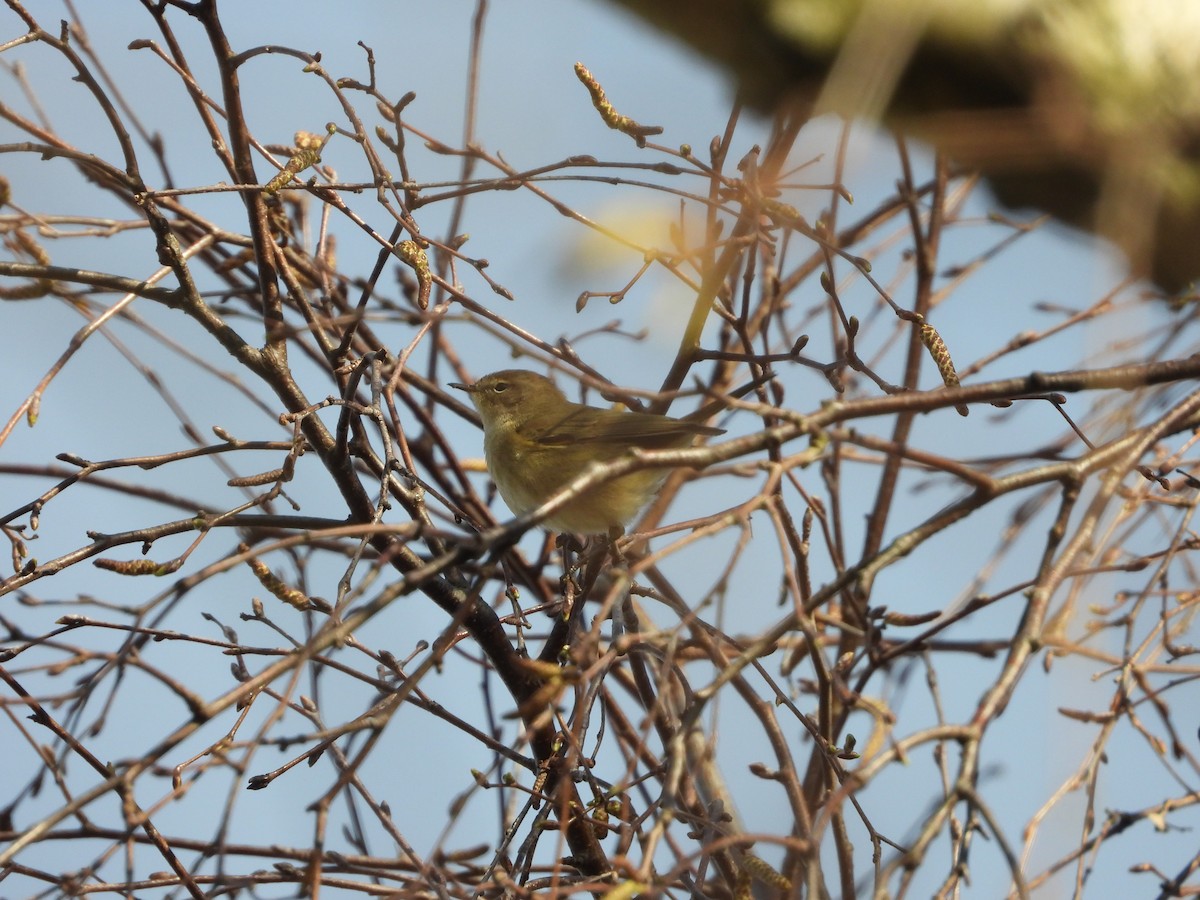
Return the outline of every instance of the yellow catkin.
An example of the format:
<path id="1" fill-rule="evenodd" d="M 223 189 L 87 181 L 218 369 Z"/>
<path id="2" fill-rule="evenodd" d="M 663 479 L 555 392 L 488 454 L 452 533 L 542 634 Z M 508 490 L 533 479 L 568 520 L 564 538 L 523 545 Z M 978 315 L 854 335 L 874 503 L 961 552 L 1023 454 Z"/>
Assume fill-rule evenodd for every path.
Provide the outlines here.
<path id="1" fill-rule="evenodd" d="M 934 327 L 926 322 L 922 322 L 919 331 L 920 338 L 932 358 L 945 385 L 951 388 L 958 387 L 960 382 L 948 349 L 940 335 Z M 954 408 L 962 415 L 967 415 L 968 411 L 965 405 L 959 404 Z"/>
<path id="2" fill-rule="evenodd" d="M 574 67 L 576 75 L 588 90 L 594 106 L 600 114 L 604 122 L 611 128 L 622 131 L 633 124 L 633 120 L 618 113 L 608 99 L 602 87 L 592 74 L 581 62 L 577 62 Z"/>
<path id="3" fill-rule="evenodd" d="M 418 307 L 423 310 L 428 309 L 432 285 L 432 276 L 426 251 L 414 240 L 403 240 L 396 245 L 396 255 L 414 270 L 418 285 Z"/>
<path id="4" fill-rule="evenodd" d="M 302 592 L 287 585 L 271 572 L 265 564 L 255 557 L 250 557 L 246 562 L 265 589 L 278 599 L 299 610 L 306 610 L 310 608 L 309 598 Z M 239 551 L 245 553 L 250 549 L 244 544 L 239 544 Z"/>
<path id="5" fill-rule="evenodd" d="M 657 126 L 642 126 L 631 118 L 618 113 L 607 97 L 602 87 L 589 70 L 580 62 L 575 62 L 574 69 L 577 77 L 589 92 L 594 106 L 608 126 L 632 137 L 637 141 L 639 146 L 644 146 L 646 137 L 650 135 L 661 134 L 663 129 Z"/>
<path id="6" fill-rule="evenodd" d="M 180 567 L 181 560 L 175 560 L 165 563 L 160 563 L 151 559 L 121 560 L 98 558 L 92 563 L 98 568 L 124 575 L 133 576 L 142 576 L 149 575 L 160 576 L 172 573 Z"/>
<path id="7" fill-rule="evenodd" d="M 743 869 L 748 872 L 756 879 L 764 884 L 785 890 L 791 890 L 791 883 L 789 879 L 777 871 L 761 858 L 751 854 L 745 854 L 742 863 Z"/>
<path id="8" fill-rule="evenodd" d="M 227 481 L 227 485 L 232 487 L 253 486 L 259 486 L 273 483 L 283 480 L 283 469 L 278 469 L 256 475 L 231 478 Z"/>
<path id="9" fill-rule="evenodd" d="M 263 189 L 264 193 L 271 195 L 276 193 L 288 184 L 294 176 L 321 161 L 320 152 L 325 139 L 320 136 L 305 132 L 297 132 L 294 139 L 297 150 L 284 167 Z"/>

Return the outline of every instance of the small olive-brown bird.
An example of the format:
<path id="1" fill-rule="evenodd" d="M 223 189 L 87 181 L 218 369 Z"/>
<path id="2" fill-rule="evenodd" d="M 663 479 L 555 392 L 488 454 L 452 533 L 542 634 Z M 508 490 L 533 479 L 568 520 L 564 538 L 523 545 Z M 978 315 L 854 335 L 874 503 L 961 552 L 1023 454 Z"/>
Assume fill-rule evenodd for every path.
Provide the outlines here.
<path id="1" fill-rule="evenodd" d="M 484 432 L 484 452 L 488 470 L 504 502 L 518 515 L 533 510 L 589 469 L 593 463 L 608 463 L 624 457 L 630 448 L 661 450 L 689 447 L 697 435 L 718 435 L 724 430 L 696 422 L 648 413 L 596 408 L 570 401 L 549 378 L 527 370 L 503 370 L 486 375 L 471 385 L 453 383 L 449 386 L 468 392 L 481 418 Z M 670 470 L 661 468 L 636 471 L 591 488 L 541 523 L 549 530 L 586 534 L 605 533 L 628 524 L 659 489 Z"/>

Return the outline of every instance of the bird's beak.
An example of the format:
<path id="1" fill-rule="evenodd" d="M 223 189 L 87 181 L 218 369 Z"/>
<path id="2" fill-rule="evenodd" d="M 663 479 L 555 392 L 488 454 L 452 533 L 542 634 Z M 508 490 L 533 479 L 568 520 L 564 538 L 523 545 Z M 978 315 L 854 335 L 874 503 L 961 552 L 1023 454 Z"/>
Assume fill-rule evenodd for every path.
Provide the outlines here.
<path id="1" fill-rule="evenodd" d="M 449 387 L 461 390 L 469 393 L 473 393 L 477 391 L 477 384 L 448 383 Z"/>

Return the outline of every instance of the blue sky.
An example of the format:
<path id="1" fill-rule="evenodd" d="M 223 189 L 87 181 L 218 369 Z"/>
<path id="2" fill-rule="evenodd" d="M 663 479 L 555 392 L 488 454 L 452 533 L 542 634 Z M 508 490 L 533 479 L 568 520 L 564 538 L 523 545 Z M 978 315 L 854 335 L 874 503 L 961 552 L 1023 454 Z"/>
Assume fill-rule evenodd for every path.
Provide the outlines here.
<path id="1" fill-rule="evenodd" d="M 492 4 L 484 30 L 475 141 L 520 170 L 586 153 L 614 161 L 645 161 L 628 139 L 603 127 L 572 71 L 577 59 L 589 66 L 621 112 L 665 128 L 660 144 L 701 148 L 724 129 L 733 92 L 722 76 L 691 52 L 605 4 L 518 1 Z M 636 253 L 615 251 L 525 193 L 495 191 L 468 204 L 466 254 L 490 260 L 489 275 L 513 292 L 513 302 L 500 299 L 470 269 L 459 269 L 464 291 L 547 340 L 591 332 L 619 318 L 625 331 L 649 331 L 643 343 L 592 337 L 577 344 L 599 371 L 620 384 L 650 389 L 661 381 L 676 343 L 688 296 L 666 278 L 650 277 L 617 308 L 598 298 L 576 313 L 579 292 L 618 288 L 638 266 Z M 124 325 L 113 330 L 130 350 L 161 373 L 163 385 L 152 385 L 113 342 L 93 338 L 48 390 L 37 428 L 18 427 L 0 455 L 4 463 L 44 461 L 65 450 L 98 459 L 186 447 L 165 392 L 182 399 L 199 430 L 219 424 L 244 437 L 281 439 L 271 417 L 142 332 Z M 235 49 L 270 43 L 318 53 L 332 75 L 367 80 L 361 40 L 376 52 L 378 85 L 391 97 L 417 92 L 405 118 L 450 145 L 462 140 L 472 4 L 371 2 L 332 4 L 292 0 L 222 6 Z M 1078 307 L 1092 303 L 1120 278 L 1121 266 L 1101 245 L 1062 229 L 1046 226 L 956 289 L 934 319 L 961 365 L 1002 347 L 1024 322 L 1047 326 L 1028 310 L 1038 301 Z M 1031 673 L 988 739 L 999 764 L 996 812 L 1019 846 L 1021 826 L 1082 754 L 1093 733 L 1056 715 L 1054 707 L 1104 704 L 1109 689 L 1077 661 L 1059 661 L 1055 679 Z M 92 43 L 151 131 L 163 132 L 175 186 L 201 188 L 224 178 L 178 82 L 149 50 L 125 50 L 131 40 L 156 37 L 139 3 L 77 4 Z M 438 840 L 446 806 L 489 759 L 443 724 L 404 708 L 388 728 L 388 751 L 375 754 L 362 773 L 368 784 L 396 784 L 390 803 L 407 838 L 423 853 Z M 227 792 L 235 797 L 236 835 L 306 847 L 313 829 L 307 807 L 330 783 L 327 769 L 293 771 L 271 790 L 245 794 L 241 778 L 213 776 L 155 818 L 163 832 L 186 832 L 198 821 L 214 824 Z M 288 145 L 295 130 L 318 131 L 342 114 L 328 90 L 293 58 L 279 54 L 255 58 L 240 73 L 251 125 L 262 142 Z M 932 557 L 887 571 L 875 586 L 878 602 L 912 613 L 950 605 L 992 554 L 1005 520 L 1000 511 L 977 526 L 931 546 Z M 0 307 L 6 376 L 0 395 L 6 419 L 84 321 L 68 305 L 42 301 Z M 58 131 L 88 152 L 111 158 L 116 146 L 79 87 L 43 48 L 25 45 L 0 56 L 3 63 L 24 65 Z M 787 811 L 771 786 L 743 774 L 766 750 L 738 705 L 729 702 L 713 720 L 721 759 L 743 800 L 750 830 L 787 829 Z M 112 204 L 93 203 L 83 182 L 62 162 L 6 153 L 2 160 L 18 206 L 49 212 L 117 213 Z M 729 592 L 728 608 L 712 615 L 731 632 L 750 632 L 778 618 L 769 527 L 764 520 Z M 165 733 L 181 721 L 177 706 L 149 680 L 121 692 L 108 727 L 93 742 L 101 758 L 122 759 L 137 751 L 127 736 Z M 609 185 L 564 182 L 548 185 L 555 195 L 602 223 L 661 232 L 675 202 Z M 1074 365 L 1156 314 L 1132 307 L 1129 313 L 995 362 L 978 379 Z M 97 494 L 67 493 L 45 518 L 38 556 L 49 557 L 83 541 L 83 526 L 112 532 L 145 524 L 145 508 L 96 504 Z M 927 751 L 909 770 L 895 769 L 863 797 L 874 823 L 901 843 L 914 805 L 929 802 L 935 778 Z M 148 277 L 157 266 L 149 234 L 135 231 L 111 242 L 64 240 L 51 243 L 55 263 Z M 888 137 L 863 124 L 855 127 L 846 179 L 860 213 L 893 190 L 898 168 Z M 205 611 L 251 635 L 253 628 L 236 620 L 258 585 L 244 572 L 230 572 L 211 583 L 205 605 L 171 607 L 163 626 L 218 636 Z M 915 440 L 967 455 L 1000 452 L 996 411 L 981 410 L 962 421 L 949 410 L 918 420 Z M 370 637 L 402 657 L 440 632 L 446 617 L 429 604 L 410 596 L 379 618 Z M 980 189 L 946 241 L 946 265 L 971 259 L 1005 232 L 986 218 L 992 203 Z M 480 715 L 476 669 L 465 664 L 422 682 L 431 697 L 468 720 Z M 506 349 L 471 323 L 450 317 L 445 328 L 476 375 L 512 364 Z M 995 663 L 966 661 L 941 671 L 947 718 L 966 717 Z M 1024 408 L 1003 418 L 1005 451 L 1038 446 L 1063 429 L 1046 408 Z M 702 590 L 719 576 L 732 534 L 699 553 L 667 561 L 671 575 Z M 824 119 L 808 127 L 793 162 L 819 157 L 799 178 L 826 178 L 840 124 Z M 178 644 L 153 646 L 162 663 L 193 671 L 212 667 L 211 693 L 229 689 L 225 659 Z M 233 363 L 207 351 L 201 334 L 170 311 L 137 304 L 144 319 L 227 370 Z M 871 293 L 848 274 L 844 294 L 864 321 L 864 346 L 886 359 L 891 330 L 873 325 Z M 335 222 L 342 270 L 364 273 L 374 261 L 377 246 L 345 222 Z M 974 897 L 998 896 L 1004 868 L 994 847 L 979 841 L 973 855 Z M 892 684 L 900 714 L 930 724 L 935 718 L 915 668 Z M 797 410 L 815 409 L 832 395 L 825 379 L 805 369 L 782 375 Z M 429 184 L 457 179 L 459 162 L 412 145 L 413 178 Z M 494 800 L 483 795 L 476 815 L 462 817 L 447 846 L 465 845 L 494 834 Z M 37 584 L 37 597 L 64 601 L 97 587 L 89 567 Z M 907 498 L 895 530 L 909 527 L 957 495 L 943 485 Z M 1046 861 L 1079 841 L 1073 800 L 1054 811 L 1061 836 L 1038 845 L 1033 858 Z M 898 246 L 887 244 L 900 228 L 879 236 L 877 269 L 901 298 L 908 282 Z M 366 178 L 358 149 L 336 136 L 322 157 L 345 181 Z M 371 698 L 363 689 L 329 679 L 322 690 L 323 708 L 357 714 Z M 208 90 L 216 90 L 198 27 L 179 15 L 176 29 Z M 227 193 L 196 201 L 197 209 L 236 230 L 241 204 Z M 205 463 L 143 477 L 176 487 L 184 470 L 203 503 L 212 471 Z M 734 159 L 765 138 L 768 123 L 748 112 L 736 132 Z M 25 617 L 31 632 L 63 612 L 57 607 L 15 608 L 11 595 L 0 602 L 5 617 Z M 148 602 L 165 584 L 117 584 L 115 576 L 103 586 L 131 604 Z M 443 235 L 449 204 L 432 204 L 417 213 L 424 234 Z M 37 493 L 28 483 L 8 477 L 0 485 L 7 510 Z M 295 493 L 309 511 L 327 508 L 327 489 L 297 481 Z M 973 627 L 1010 628 L 1018 596 Z M 222 721 L 179 750 L 178 763 L 220 736 Z M 370 192 L 347 201 L 387 232 Z M 455 421 L 452 438 L 479 455 L 478 431 Z M 1113 806 L 1143 802 L 1119 778 L 1110 781 Z M 845 490 L 864 510 L 875 485 L 866 475 Z M 825 195 L 797 191 L 789 200 L 814 217 Z M 248 767 L 251 774 L 279 765 L 289 754 L 262 751 Z M 12 15 L 0 13 L 0 42 L 21 33 Z M 32 11 L 50 24 L 63 14 L 54 3 L 38 3 Z M 1143 885 L 1122 872 L 1104 870 L 1105 885 Z M 828 359 L 827 336 L 814 329 L 812 356 Z M 712 500 L 686 494 L 679 519 Z M 399 349 L 411 338 L 404 329 L 380 327 Z M 32 848 L 28 864 L 54 866 L 44 848 Z M 214 561 L 225 549 L 200 550 L 190 565 Z M 143 175 L 153 188 L 166 178 L 144 161 Z M 34 887 L 13 879 L 6 895 L 31 894 Z M 8 123 L 0 123 L 0 144 L 19 139 Z M 930 156 L 916 147 L 915 164 L 928 175 Z M 110 648 L 108 634 L 72 636 Z M 946 866 L 932 863 L 922 877 L 936 879 Z M 1013 556 L 1037 552 L 1036 535 Z M 745 487 L 724 484 L 732 504 Z M 1113 746 L 1139 760 L 1137 744 Z M 828 560 L 816 560 L 817 575 L 828 578 Z M 816 285 L 800 300 L 820 304 Z M 858 870 L 870 866 L 864 843 Z M 10 86 L 5 102 L 23 104 Z M 162 705 L 164 721 L 146 714 Z M 922 776 L 915 796 L 908 777 Z"/>

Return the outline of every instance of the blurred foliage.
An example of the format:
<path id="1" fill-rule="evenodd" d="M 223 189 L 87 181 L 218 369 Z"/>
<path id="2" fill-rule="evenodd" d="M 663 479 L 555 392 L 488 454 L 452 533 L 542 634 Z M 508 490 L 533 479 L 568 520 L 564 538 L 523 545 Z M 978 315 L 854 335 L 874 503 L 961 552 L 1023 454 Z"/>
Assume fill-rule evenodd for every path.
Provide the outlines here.
<path id="1" fill-rule="evenodd" d="M 1200 3 L 1141 4 L 1126 0 L 940 0 L 763 0 L 733 4 L 712 0 L 616 0 L 729 69 L 747 101 L 762 109 L 782 109 L 798 103 L 814 110 L 873 118 L 935 144 L 965 168 L 982 171 L 1001 200 L 1012 207 L 1035 207 L 1075 226 L 1095 231 L 1119 245 L 1135 274 L 1147 274 L 1169 293 L 1186 288 L 1200 273 L 1200 258 L 1194 249 L 1200 240 Z"/>

